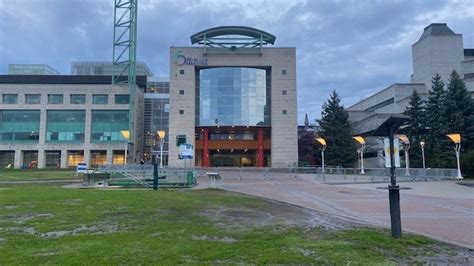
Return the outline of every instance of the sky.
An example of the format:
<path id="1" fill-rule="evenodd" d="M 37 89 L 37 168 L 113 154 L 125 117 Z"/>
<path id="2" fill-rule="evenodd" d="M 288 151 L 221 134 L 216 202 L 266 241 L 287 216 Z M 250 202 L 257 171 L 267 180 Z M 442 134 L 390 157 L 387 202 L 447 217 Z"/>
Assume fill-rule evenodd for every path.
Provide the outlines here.
<path id="1" fill-rule="evenodd" d="M 322 105 L 333 90 L 338 91 L 345 108 L 394 83 L 409 82 L 409 77 L 412 72 L 411 45 L 419 39 L 425 27 L 431 23 L 447 23 L 454 32 L 463 34 L 464 48 L 474 48 L 474 0 L 423 0 L 372 1 L 266 0 L 165 0 L 138 0 L 138 18 L 137 59 L 147 64 L 156 77 L 169 75 L 169 46 L 191 46 L 189 36 L 207 28 L 226 25 L 249 26 L 263 30 L 277 36 L 275 47 L 297 47 L 297 61 L 298 120 L 301 125 L 307 112 L 311 122 L 320 117 Z M 0 74 L 6 74 L 8 63 L 36 63 L 50 65 L 62 74 L 70 74 L 71 61 L 84 60 L 112 61 L 113 0 L 0 0 Z"/>

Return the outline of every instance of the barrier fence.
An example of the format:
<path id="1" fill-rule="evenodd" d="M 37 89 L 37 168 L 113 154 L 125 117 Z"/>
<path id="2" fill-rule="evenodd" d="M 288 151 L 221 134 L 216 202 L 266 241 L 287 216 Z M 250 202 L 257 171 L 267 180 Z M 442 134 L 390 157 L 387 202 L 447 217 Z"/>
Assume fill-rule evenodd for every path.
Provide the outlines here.
<path id="1" fill-rule="evenodd" d="M 390 178 L 390 168 L 365 168 L 365 174 L 361 174 L 361 169 L 357 168 L 326 167 L 323 174 L 321 166 L 308 166 L 306 167 L 272 168 L 252 168 L 218 167 L 204 168 L 200 167 L 188 168 L 166 168 L 159 170 L 159 176 L 166 176 L 166 182 L 176 183 L 186 181 L 191 171 L 195 178 L 206 178 L 208 172 L 215 172 L 225 179 L 237 179 L 241 180 L 245 179 L 254 178 L 267 180 L 277 178 L 308 178 L 317 181 L 330 184 L 345 183 L 379 183 L 389 182 Z M 454 180 L 457 175 L 457 170 L 453 169 L 431 168 L 427 169 L 417 168 L 411 168 L 407 170 L 404 168 L 396 168 L 396 174 L 397 182 L 437 181 L 448 180 Z M 130 165 L 110 165 L 98 168 L 97 171 L 107 173 L 120 173 L 130 178 L 149 180 L 153 178 L 153 165 L 128 164 Z"/>

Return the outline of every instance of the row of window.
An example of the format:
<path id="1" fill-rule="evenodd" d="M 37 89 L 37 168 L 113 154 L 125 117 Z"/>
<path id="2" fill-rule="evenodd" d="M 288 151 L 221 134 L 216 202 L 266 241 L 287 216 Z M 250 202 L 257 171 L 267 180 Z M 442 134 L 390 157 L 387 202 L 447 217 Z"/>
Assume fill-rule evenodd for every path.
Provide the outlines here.
<path id="1" fill-rule="evenodd" d="M 39 140 L 40 122 L 40 110 L 0 110 L 0 141 L 32 141 L 36 142 Z M 83 142 L 85 134 L 85 110 L 47 110 L 46 137 L 46 141 L 72 141 Z M 91 141 L 95 142 L 99 141 L 125 141 L 126 136 L 122 135 L 123 131 L 129 128 L 129 110 L 92 110 L 91 137 Z"/>
<path id="2" fill-rule="evenodd" d="M 18 104 L 18 94 L 2 94 L 2 104 Z M 41 94 L 25 94 L 25 104 L 41 104 Z M 64 94 L 48 94 L 48 104 L 64 104 Z M 70 94 L 70 104 L 86 104 L 86 94 Z M 92 104 L 108 104 L 108 94 L 92 94 Z M 130 99 L 128 94 L 114 94 L 114 104 L 129 104 Z"/>

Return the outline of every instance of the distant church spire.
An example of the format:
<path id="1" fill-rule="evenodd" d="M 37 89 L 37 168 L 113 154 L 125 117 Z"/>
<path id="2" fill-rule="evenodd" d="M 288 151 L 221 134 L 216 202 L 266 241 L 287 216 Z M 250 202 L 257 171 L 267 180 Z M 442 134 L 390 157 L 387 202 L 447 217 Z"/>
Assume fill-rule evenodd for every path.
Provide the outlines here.
<path id="1" fill-rule="evenodd" d="M 309 127 L 309 121 L 307 113 L 305 115 L 305 122 L 304 123 L 305 129 L 308 129 Z"/>

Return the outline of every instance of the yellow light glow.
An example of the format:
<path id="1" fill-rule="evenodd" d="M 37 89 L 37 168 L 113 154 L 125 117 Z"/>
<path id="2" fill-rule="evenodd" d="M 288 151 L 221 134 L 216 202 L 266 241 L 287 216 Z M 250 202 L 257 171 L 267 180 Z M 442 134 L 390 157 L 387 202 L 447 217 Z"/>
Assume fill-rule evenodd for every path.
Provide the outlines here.
<path id="1" fill-rule="evenodd" d="M 458 133 L 453 133 L 451 134 L 446 135 L 455 143 L 458 144 L 461 142 L 461 135 Z"/>
<path id="2" fill-rule="evenodd" d="M 359 144 L 364 145 L 365 143 L 365 141 L 363 137 L 359 136 L 354 136 L 356 137 L 351 137 L 359 143 Z"/>
<path id="3" fill-rule="evenodd" d="M 315 140 L 319 142 L 321 145 L 326 146 L 327 145 L 325 140 L 323 138 L 319 137 L 320 138 L 315 138 Z"/>
<path id="4" fill-rule="evenodd" d="M 158 130 L 160 131 L 157 131 L 157 135 L 158 135 L 160 139 L 164 139 L 166 134 L 166 132 L 162 130 Z"/>
<path id="5" fill-rule="evenodd" d="M 398 138 L 405 144 L 409 144 L 410 142 L 407 136 L 405 135 L 399 135 Z"/>
<path id="6" fill-rule="evenodd" d="M 122 137 L 128 140 L 130 137 L 130 131 L 128 130 L 122 130 L 120 131 L 122 136 Z"/>

